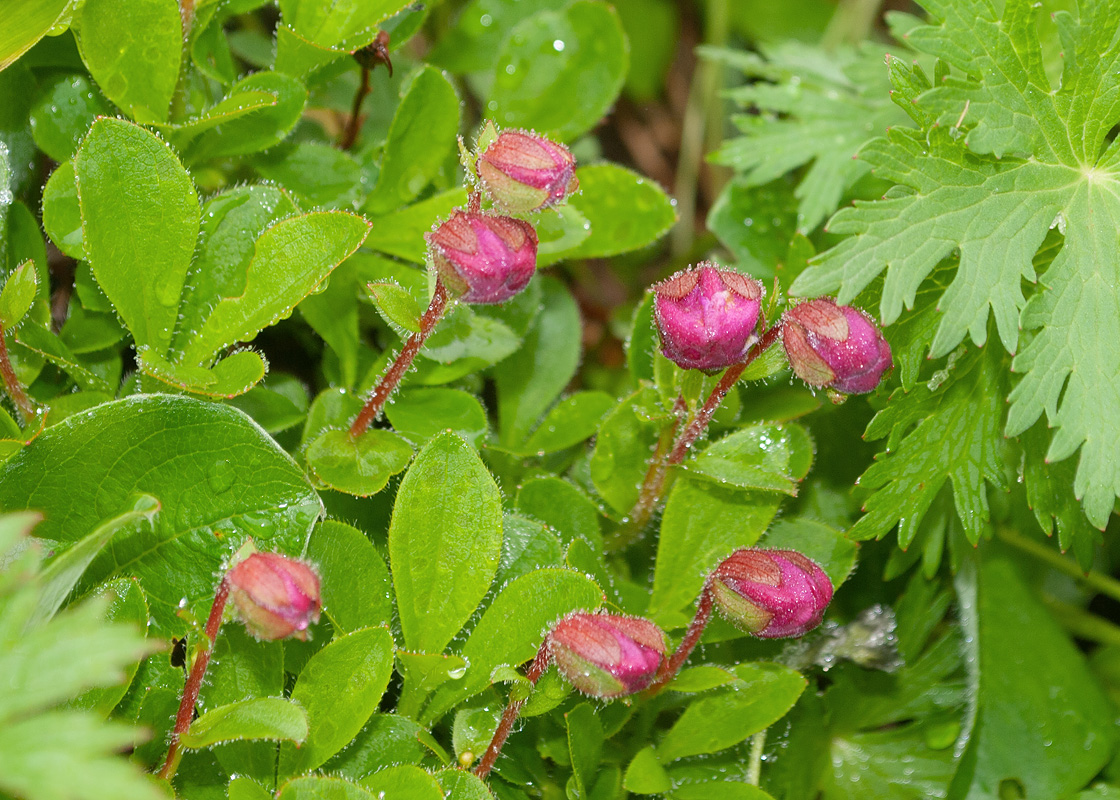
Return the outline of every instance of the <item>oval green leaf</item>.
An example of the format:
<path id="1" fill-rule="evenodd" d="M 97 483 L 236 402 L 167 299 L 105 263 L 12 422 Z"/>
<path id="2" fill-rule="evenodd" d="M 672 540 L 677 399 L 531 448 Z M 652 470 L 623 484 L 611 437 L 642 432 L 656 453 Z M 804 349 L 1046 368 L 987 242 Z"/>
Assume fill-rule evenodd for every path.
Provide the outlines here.
<path id="1" fill-rule="evenodd" d="M 316 478 L 330 488 L 356 496 L 363 497 L 375 494 L 383 489 L 391 476 L 404 470 L 412 459 L 413 449 L 406 441 L 393 432 L 382 429 L 372 429 L 357 437 L 352 437 L 347 430 L 325 430 L 310 443 L 305 456 L 309 468 Z"/>
<path id="2" fill-rule="evenodd" d="M 303 742 L 308 736 L 308 718 L 303 708 L 293 701 L 280 697 L 265 697 L 245 700 L 212 709 L 193 721 L 188 731 L 182 735 L 180 741 L 184 747 L 195 749 L 207 747 L 223 742 L 261 739 Z"/>

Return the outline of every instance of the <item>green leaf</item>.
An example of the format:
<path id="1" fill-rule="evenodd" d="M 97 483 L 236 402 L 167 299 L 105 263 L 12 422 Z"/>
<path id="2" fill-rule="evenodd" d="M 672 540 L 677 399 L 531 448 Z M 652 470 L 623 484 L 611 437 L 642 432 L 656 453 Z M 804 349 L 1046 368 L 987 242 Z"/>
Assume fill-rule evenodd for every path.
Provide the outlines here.
<path id="1" fill-rule="evenodd" d="M 369 223 L 359 216 L 339 211 L 311 213 L 279 221 L 260 235 L 246 270 L 242 292 L 219 300 L 201 327 L 184 347 L 183 358 L 187 363 L 204 364 L 222 349 L 237 342 L 250 339 L 263 328 L 290 314 L 295 305 L 326 279 L 334 268 L 358 248 L 369 229 Z"/>
<path id="2" fill-rule="evenodd" d="M 798 201 L 796 230 L 808 234 L 840 206 L 844 193 L 871 170 L 867 162 L 853 158 L 861 146 L 887 129 L 909 123 L 909 117 L 891 101 L 882 47 L 865 43 L 858 49 L 845 48 L 828 53 L 801 43 L 791 41 L 762 48 L 764 59 L 725 58 L 754 81 L 729 91 L 727 96 L 749 112 L 732 118 L 743 136 L 727 142 L 710 158 L 741 173 L 744 186 L 762 186 L 810 162 L 794 193 Z M 724 60 L 726 51 L 704 48 L 703 55 L 716 61 Z"/>
<path id="3" fill-rule="evenodd" d="M 683 610 L 693 603 L 710 571 L 737 548 L 754 545 L 773 519 L 782 500 L 779 493 L 735 489 L 681 475 L 669 493 L 662 519 L 649 611 L 655 621 L 667 628 L 678 627 L 688 622 Z"/>
<path id="4" fill-rule="evenodd" d="M 483 782 L 470 772 L 458 769 L 446 769 L 438 772 L 434 775 L 446 797 L 456 800 L 493 800 L 493 796 Z"/>
<path id="5" fill-rule="evenodd" d="M 261 233 L 280 220 L 295 216 L 297 209 L 289 196 L 281 190 L 268 186 L 239 186 L 212 197 L 203 206 L 197 253 L 184 288 L 179 308 L 180 317 L 172 343 L 172 350 L 179 353 L 203 325 L 215 305 L 226 297 L 236 298 L 245 291 L 249 266 L 256 253 L 256 240 Z"/>
<path id="6" fill-rule="evenodd" d="M 516 515 L 505 515 L 503 530 L 503 547 L 498 579 L 503 583 L 542 567 L 563 565 L 563 556 L 560 541 L 544 524 Z"/>
<path id="7" fill-rule="evenodd" d="M 108 393 L 112 392 L 114 388 L 103 378 L 93 372 L 75 356 L 59 337 L 35 323 L 22 326 L 17 333 L 17 340 L 29 350 L 39 354 L 66 372 L 83 389 Z M 52 401 L 52 411 L 58 402 Z"/>
<path id="8" fill-rule="evenodd" d="M 403 800 L 444 800 L 444 794 L 434 777 L 421 768 L 411 765 L 389 766 L 367 777 L 363 783 L 376 798 L 403 798 Z"/>
<path id="9" fill-rule="evenodd" d="M 694 700 L 657 745 L 657 757 L 663 764 L 687 756 L 718 752 L 741 742 L 749 736 L 770 726 L 789 711 L 806 686 L 806 681 L 797 671 L 775 664 L 759 662 L 738 665 L 732 671 L 740 678 L 727 690 Z"/>
<path id="10" fill-rule="evenodd" d="M 117 754 L 123 748 L 130 747 L 136 734 L 126 726 L 105 723 L 90 714 L 53 712 L 25 719 L 9 721 L 0 727 L 0 790 L 17 797 L 38 798 L 68 797 L 77 800 L 96 800 L 108 796 L 125 800 L 166 800 L 166 795 L 147 777 Z M 89 781 L 89 775 L 97 775 L 97 781 Z M 51 758 L 42 757 L 50 752 Z"/>
<path id="11" fill-rule="evenodd" d="M 652 746 L 647 746 L 638 752 L 627 767 L 624 778 L 624 787 L 627 791 L 637 794 L 662 794 L 669 791 L 672 787 L 672 782 L 659 760 Z"/>
<path id="12" fill-rule="evenodd" d="M 197 367 L 171 363 L 166 359 L 149 351 L 141 353 L 136 364 L 144 374 L 175 388 L 213 398 L 229 399 L 246 393 L 265 377 L 266 369 L 265 361 L 258 353 L 248 350 L 242 350 L 233 353 L 216 364 L 213 368 Z"/>
<path id="13" fill-rule="evenodd" d="M 526 480 L 519 487 L 516 502 L 517 508 L 526 514 L 546 524 L 559 533 L 565 544 L 577 538 L 585 539 L 597 552 L 602 550 L 602 538 L 599 520 L 599 510 L 589 497 L 574 485 L 562 479 L 553 477 L 540 477 Z"/>
<path id="14" fill-rule="evenodd" d="M 306 712 L 295 702 L 279 697 L 265 697 L 244 700 L 209 710 L 194 720 L 186 733 L 181 736 L 182 745 L 187 748 L 203 748 L 224 742 L 257 739 L 294 741 L 301 744 L 308 736 L 308 721 Z"/>
<path id="15" fill-rule="evenodd" d="M 420 445 L 443 431 L 452 430 L 476 448 L 488 432 L 488 423 L 485 412 L 478 400 L 472 395 L 459 389 L 423 388 L 419 389 L 407 389 L 395 395 L 386 406 L 385 413 L 393 427 L 402 435 Z"/>
<path id="16" fill-rule="evenodd" d="M 294 376 L 281 373 L 272 373 L 265 385 L 257 386 L 245 394 L 233 400 L 230 404 L 243 411 L 268 432 L 273 435 L 286 430 L 304 421 L 308 411 L 309 403 L 306 387 Z"/>
<path id="17" fill-rule="evenodd" d="M 544 278 L 541 282 L 543 293 L 543 306 L 521 348 L 503 362 L 503 367 L 494 375 L 498 393 L 498 413 L 501 445 L 509 446 L 523 440 L 544 412 L 569 383 L 578 366 L 582 335 L 578 308 L 568 291 L 556 279 Z"/>
<path id="18" fill-rule="evenodd" d="M 376 796 L 355 784 L 340 778 L 312 776 L 308 776 L 291 780 L 283 786 L 279 794 L 279 800 L 373 800 Z"/>
<path id="19" fill-rule="evenodd" d="M 603 598 L 602 591 L 595 582 L 579 573 L 562 569 L 541 569 L 516 579 L 508 584 L 484 613 L 463 647 L 462 654 L 469 665 L 463 677 L 438 689 L 425 709 L 420 720 L 422 724 L 430 725 L 458 703 L 480 692 L 490 684 L 492 674 L 498 666 L 523 664 L 533 658 L 541 644 L 544 630 L 565 614 L 577 610 L 593 610 L 601 605 Z"/>
<path id="20" fill-rule="evenodd" d="M 462 9 L 450 30 L 438 43 L 429 57 L 430 61 L 456 74 L 492 71 L 503 50 L 503 43 L 512 29 L 525 18 L 541 10 L 558 10 L 567 5 L 567 0 L 470 0 Z"/>
<path id="21" fill-rule="evenodd" d="M 348 633 L 362 628 L 389 624 L 392 616 L 391 581 L 385 561 L 363 532 L 349 525 L 333 520 L 325 520 L 313 531 L 308 548 L 308 557 L 319 566 L 320 573 L 330 577 L 322 585 L 323 610 L 336 630 Z"/>
<path id="22" fill-rule="evenodd" d="M 534 129 L 569 141 L 588 131 L 607 113 L 621 91 L 628 65 L 629 45 L 616 12 L 606 3 L 579 0 L 561 11 L 541 11 L 515 26 L 503 47 L 495 68 L 493 90 L 487 107 L 499 125 Z"/>
<path id="23" fill-rule="evenodd" d="M 97 281 L 135 338 L 138 346 L 166 353 L 177 318 L 180 298 L 199 228 L 198 198 L 191 180 L 169 147 L 153 134 L 136 125 L 111 117 L 96 121 L 74 158 L 86 253 Z"/>
<path id="24" fill-rule="evenodd" d="M 604 734 L 602 724 L 592 706 L 587 703 L 582 703 L 565 714 L 568 743 L 575 785 L 575 795 L 579 798 L 590 798 L 590 790 L 600 770 L 600 760 L 604 743 Z"/>
<path id="25" fill-rule="evenodd" d="M 13 272 L 8 277 L 0 293 L 0 329 L 11 329 L 20 323 L 31 308 L 34 301 L 38 284 L 38 278 L 33 261 L 25 261 Z"/>
<path id="26" fill-rule="evenodd" d="M 420 332 L 420 319 L 424 311 L 420 304 L 407 288 L 391 283 L 371 283 L 367 285 L 377 309 L 388 323 L 411 333 Z"/>
<path id="27" fill-rule="evenodd" d="M 53 171 L 44 189 L 43 196 L 42 223 L 45 231 L 55 245 L 65 254 L 77 259 L 86 259 L 83 241 L 82 222 L 73 163 L 66 160 Z"/>
<path id="28" fill-rule="evenodd" d="M 206 159 L 252 154 L 283 141 L 301 117 L 307 98 L 307 91 L 297 79 L 277 72 L 263 71 L 248 76 L 231 87 L 227 97 L 235 97 L 248 94 L 254 98 L 261 93 L 272 95 L 276 101 L 249 114 L 236 116 L 205 132 L 191 143 L 187 151 L 186 161 L 196 162 Z"/>
<path id="29" fill-rule="evenodd" d="M 382 214 L 396 209 L 417 197 L 439 172 L 448 155 L 452 151 L 459 126 L 459 99 L 453 86 L 439 70 L 424 65 L 412 79 L 395 112 L 386 142 L 377 184 L 365 203 L 364 210 L 372 214 Z"/>
<path id="30" fill-rule="evenodd" d="M 437 223 L 447 219 L 453 210 L 466 204 L 466 190 L 459 188 L 441 193 L 389 214 L 376 218 L 365 245 L 369 248 L 419 264 L 425 263 L 427 246 L 422 234 L 432 231 Z"/>
<path id="31" fill-rule="evenodd" d="M 804 428 L 795 424 L 781 425 L 757 425 L 742 429 L 714 442 L 698 455 L 682 463 L 681 467 L 691 474 L 710 479 L 724 486 L 780 492 L 797 496 L 797 482 L 807 474 L 813 458 L 813 444 Z"/>
<path id="32" fill-rule="evenodd" d="M 601 424 L 590 462 L 590 475 L 597 491 L 617 513 L 622 514 L 629 512 L 638 499 L 639 490 L 654 445 L 658 436 L 658 428 L 649 420 L 658 414 L 659 410 L 656 390 L 649 388 L 643 388 L 622 399 Z"/>
<path id="33" fill-rule="evenodd" d="M 159 502 L 150 496 L 142 495 L 134 503 L 134 509 L 108 520 L 60 554 L 49 560 L 39 577 L 41 584 L 37 605 L 27 624 L 33 626 L 43 623 L 53 617 L 71 592 L 91 562 L 118 532 L 142 522 L 150 522 L 159 511 Z"/>
<path id="34" fill-rule="evenodd" d="M 183 31 L 178 7 L 174 0 L 137 0 L 120 9 L 113 0 L 88 0 L 81 8 L 79 22 L 74 26 L 82 59 L 106 96 L 140 123 L 166 122 L 179 73 Z"/>
<path id="35" fill-rule="evenodd" d="M 519 450 L 526 455 L 538 455 L 564 449 L 575 445 L 591 437 L 596 431 L 599 422 L 614 405 L 615 399 L 604 391 L 585 391 L 571 395 L 552 408 L 539 426 Z"/>
<path id="36" fill-rule="evenodd" d="M 533 221 L 538 236 L 537 267 L 542 268 L 562 260 L 577 249 L 591 234 L 591 224 L 581 213 L 569 203 L 552 207 L 548 212 L 538 215 Z"/>
<path id="37" fill-rule="evenodd" d="M 271 800 L 273 794 L 251 779 L 246 777 L 235 777 L 230 783 L 228 789 L 228 800 Z"/>
<path id="38" fill-rule="evenodd" d="M 45 35 L 52 30 L 71 7 L 69 0 L 43 0 L 35 3 L 22 3 L 5 9 L 5 25 L 0 34 L 0 72 L 8 67 Z"/>
<path id="39" fill-rule="evenodd" d="M 874 140 L 861 154 L 882 177 L 902 186 L 880 201 L 840 211 L 829 228 L 837 234 L 855 234 L 821 256 L 793 285 L 798 294 L 839 291 L 839 302 L 846 302 L 884 270 L 887 274 L 880 309 L 885 323 L 893 322 L 938 261 L 958 250 L 961 264 L 938 306 L 944 312 L 930 352 L 935 358 L 952 351 L 967 333 L 977 345 L 985 343 L 990 310 L 1005 349 L 1018 350 L 1021 329 L 1029 333 L 1011 366 L 1023 376 L 1012 392 L 1006 432 L 1018 436 L 1044 412 L 1054 431 L 1046 458 L 1058 462 L 1082 450 L 1074 487 L 1092 524 L 1103 528 L 1120 492 L 1120 469 L 1108 443 L 1120 436 L 1120 353 L 1105 344 L 1120 336 L 1118 264 L 1110 234 L 1120 216 L 1116 193 L 1120 147 L 1105 138 L 1120 116 L 1116 93 L 1119 53 L 1106 33 L 1116 25 L 1120 11 L 1106 3 L 1084 7 L 1079 20 L 1064 11 L 1053 18 L 1066 55 L 1060 83 L 1054 88 L 1043 67 L 1034 8 L 1025 0 L 1008 3 L 1001 18 L 986 0 L 958 3 L 929 2 L 934 24 L 910 31 L 909 42 L 953 69 L 937 87 L 915 99 L 937 122 L 927 133 L 893 129 L 886 139 Z M 1023 281 L 1040 280 L 1032 260 L 1055 223 L 1065 236 L 1059 252 L 1040 279 L 1044 286 L 1025 298 Z"/>
<path id="40" fill-rule="evenodd" d="M 31 132 L 37 146 L 54 160 L 62 163 L 73 157 L 78 146 L 97 117 L 110 115 L 112 111 L 110 106 L 96 89 L 87 76 L 79 73 L 56 75 L 42 87 L 40 95 L 32 109 L 30 118 Z"/>
<path id="41" fill-rule="evenodd" d="M 361 165 L 353 156 L 330 145 L 312 142 L 300 142 L 272 148 L 255 159 L 254 165 L 262 176 L 289 189 L 305 201 L 305 205 L 341 208 L 354 208 L 364 194 L 366 181 Z"/>
<path id="42" fill-rule="evenodd" d="M 184 630 L 186 626 L 176 613 L 182 598 L 204 615 L 213 596 L 214 577 L 224 560 L 251 534 L 264 547 L 298 556 L 313 522 L 323 508 L 297 464 L 237 409 L 180 397 L 140 395 L 94 408 L 50 427 L 0 467 L 0 511 L 36 507 L 47 515 L 37 534 L 63 548 L 91 530 L 104 518 L 131 507 L 137 492 L 157 496 L 163 508 L 151 528 L 118 535 L 89 569 L 83 583 L 92 584 L 123 571 L 139 577 L 151 603 L 155 629 L 161 633 Z"/>
<path id="43" fill-rule="evenodd" d="M 284 21 L 294 31 L 311 42 L 326 47 L 352 51 L 374 40 L 377 25 L 402 9 L 407 3 L 400 0 L 342 0 L 325 5 L 315 0 L 282 0 L 280 7 Z"/>
<path id="44" fill-rule="evenodd" d="M 392 637 L 386 627 L 363 629 L 335 639 L 311 658 L 302 670 L 290 697 L 306 709 L 309 726 L 308 738 L 299 748 L 284 743 L 280 750 L 279 773 L 281 777 L 306 772 L 316 768 L 349 743 L 377 709 L 392 671 L 394 647 Z"/>
<path id="45" fill-rule="evenodd" d="M 501 498 L 494 481 L 473 448 L 451 432 L 434 437 L 420 452 L 401 483 L 394 506 L 389 533 L 389 553 L 404 642 L 411 649 L 434 653 L 441 652 L 469 619 L 489 589 L 500 559 L 502 536 Z"/>
<path id="46" fill-rule="evenodd" d="M 352 743 L 325 765 L 324 769 L 351 779 L 359 780 L 390 764 L 419 764 L 431 751 L 420 741 L 427 732 L 413 720 L 394 714 L 374 714 Z"/>
<path id="47" fill-rule="evenodd" d="M 599 258 L 635 250 L 651 244 L 663 236 L 676 221 L 677 217 L 672 201 L 656 183 L 636 173 L 614 164 L 599 164 L 578 168 L 576 173 L 580 183 L 580 192 L 571 199 L 571 206 L 581 213 L 591 224 L 591 235 L 577 247 L 565 255 L 569 258 Z"/>
<path id="48" fill-rule="evenodd" d="M 969 541 L 976 544 L 987 525 L 989 514 L 985 482 L 1006 489 L 1001 451 L 1003 444 L 1000 428 L 1005 407 L 1001 355 L 995 347 L 965 356 L 948 370 L 948 376 L 939 387 L 934 381 L 915 388 L 905 403 L 892 402 L 871 421 L 865 435 L 869 440 L 886 437 L 889 454 L 868 468 L 858 483 L 874 492 L 863 504 L 867 512 L 849 532 L 853 539 L 881 537 L 897 524 L 899 545 L 905 549 L 915 537 L 920 523 L 945 482 L 951 479 L 956 510 Z"/>
<path id="49" fill-rule="evenodd" d="M 313 439 L 305 453 L 307 464 L 315 478 L 330 488 L 361 497 L 375 494 L 385 487 L 390 477 L 406 469 L 412 459 L 413 449 L 405 440 L 393 432 L 382 429 L 372 429 L 357 437 L 344 430 L 326 430 Z"/>
<path id="50" fill-rule="evenodd" d="M 958 577 L 958 595 L 964 627 L 974 638 L 966 639 L 966 657 L 971 669 L 972 710 L 961 743 L 967 745 L 953 782 L 954 790 L 974 796 L 995 796 L 1003 779 L 1017 780 L 1029 797 L 1061 797 L 1083 786 L 1110 759 L 1117 737 L 1109 704 L 1083 656 L 1030 589 L 1007 552 L 986 547 L 977 566 L 964 567 Z"/>
<path id="51" fill-rule="evenodd" d="M 450 680 L 457 680 L 465 674 L 467 663 L 461 656 L 452 655 L 417 653 L 402 651 L 398 651 L 398 669 L 404 680 L 397 710 L 399 714 L 411 718 L 417 718 L 424 703 L 435 689 Z"/>
<path id="52" fill-rule="evenodd" d="M 120 578 L 109 582 L 100 595 L 108 600 L 108 608 L 104 617 L 107 622 L 129 624 L 137 630 L 144 631 L 148 627 L 149 609 L 145 596 L 136 579 Z M 107 718 L 126 693 L 139 667 L 139 657 L 133 662 L 125 665 L 123 670 L 124 680 L 113 686 L 91 688 L 71 698 L 66 704 L 67 708 L 84 711 L 90 711 L 102 718 Z"/>
<path id="53" fill-rule="evenodd" d="M 773 800 L 772 796 L 757 787 L 746 783 L 730 780 L 706 781 L 688 784 L 683 784 L 675 788 L 668 796 L 672 800 Z"/>

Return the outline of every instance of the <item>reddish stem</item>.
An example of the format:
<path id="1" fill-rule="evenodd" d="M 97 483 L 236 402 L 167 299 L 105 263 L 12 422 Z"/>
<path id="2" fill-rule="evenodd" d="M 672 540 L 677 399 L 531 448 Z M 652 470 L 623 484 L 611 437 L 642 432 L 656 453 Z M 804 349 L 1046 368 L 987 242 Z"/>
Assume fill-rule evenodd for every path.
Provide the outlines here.
<path id="1" fill-rule="evenodd" d="M 701 409 L 681 434 L 668 458 L 668 465 L 675 465 L 682 462 L 693 444 L 706 430 L 713 415 L 728 392 L 735 384 L 748 366 L 777 341 L 780 334 L 780 322 L 766 330 L 761 338 L 748 352 L 743 361 L 727 369 Z"/>
<path id="2" fill-rule="evenodd" d="M 662 663 L 654 680 L 646 691 L 647 696 L 654 695 L 677 674 L 699 641 L 712 615 L 714 603 L 709 580 L 705 583 L 699 598 L 696 613 L 677 649 L 670 658 Z"/>
<path id="3" fill-rule="evenodd" d="M 213 653 L 214 644 L 221 625 L 229 593 L 229 582 L 224 576 L 217 589 L 210 613 L 205 626 L 206 643 L 204 649 L 196 657 L 185 685 L 171 738 L 169 749 L 163 766 L 159 777 L 169 781 L 177 769 L 181 757 L 180 750 L 180 736 L 188 730 L 192 719 L 204 676 Z"/>
<path id="4" fill-rule="evenodd" d="M 3 381 L 4 388 L 23 418 L 21 421 L 25 424 L 35 416 L 35 405 L 20 383 L 10 359 L 2 326 L 0 326 L 0 377 Z"/>
<path id="5" fill-rule="evenodd" d="M 510 699 L 492 739 L 474 772 L 479 779 L 486 779 L 493 767 L 528 697 L 517 699 Z M 531 687 L 535 685 L 547 668 L 551 660 L 551 654 L 547 638 L 538 651 L 525 676 Z"/>
<path id="6" fill-rule="evenodd" d="M 350 430 L 351 437 L 361 436 L 380 414 L 385 404 L 410 367 L 426 339 L 430 335 L 446 309 L 449 298 L 446 288 L 441 280 L 437 278 L 429 307 L 420 320 L 419 329 L 408 338 L 394 361 L 382 376 L 363 407 L 352 423 Z"/>
<path id="7" fill-rule="evenodd" d="M 370 89 L 370 69 L 363 66 L 361 70 L 360 82 L 354 98 L 350 117 L 338 143 L 339 148 L 343 150 L 349 150 L 357 140 L 361 126 L 361 118 L 360 114 L 361 106 Z"/>
<path id="8" fill-rule="evenodd" d="M 664 454 L 661 440 L 652 457 L 635 505 L 627 517 L 629 522 L 606 543 L 609 550 L 619 550 L 629 545 L 646 524 L 663 494 L 670 467 L 682 462 L 692 446 L 707 428 L 713 415 L 726 395 L 739 379 L 747 367 L 777 341 L 780 334 L 780 322 L 766 330 L 758 342 L 751 347 L 743 361 L 728 368 L 701 408 L 680 434 L 667 458 Z M 674 436 L 679 425 L 679 415 L 669 430 Z M 681 401 L 679 397 L 673 413 L 679 413 Z"/>

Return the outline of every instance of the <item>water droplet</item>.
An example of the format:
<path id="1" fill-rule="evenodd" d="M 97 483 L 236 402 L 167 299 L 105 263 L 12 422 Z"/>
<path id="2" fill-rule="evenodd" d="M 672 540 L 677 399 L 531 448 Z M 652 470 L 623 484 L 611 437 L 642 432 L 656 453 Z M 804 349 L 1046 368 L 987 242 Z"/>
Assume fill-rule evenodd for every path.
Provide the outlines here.
<path id="1" fill-rule="evenodd" d="M 552 45 L 554 50 L 558 52 L 562 52 L 565 48 L 565 44 L 562 40 L 558 39 L 553 41 Z"/>
<path id="2" fill-rule="evenodd" d="M 211 465 L 207 472 L 207 482 L 213 492 L 220 493 L 229 489 L 232 485 L 235 475 L 234 469 L 228 460 L 218 460 Z"/>

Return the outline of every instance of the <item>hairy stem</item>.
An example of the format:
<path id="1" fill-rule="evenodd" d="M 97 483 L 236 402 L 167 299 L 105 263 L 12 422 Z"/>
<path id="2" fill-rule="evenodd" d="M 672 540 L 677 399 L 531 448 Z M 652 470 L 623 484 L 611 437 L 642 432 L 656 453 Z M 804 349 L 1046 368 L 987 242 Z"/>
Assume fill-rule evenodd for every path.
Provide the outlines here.
<path id="1" fill-rule="evenodd" d="M 0 375 L 6 392 L 12 401 L 21 417 L 21 424 L 27 424 L 35 415 L 35 405 L 21 384 L 15 372 L 10 359 L 2 326 L 0 326 Z"/>
<path id="2" fill-rule="evenodd" d="M 360 131 L 362 122 L 360 112 L 362 103 L 370 90 L 370 68 L 361 67 L 360 82 L 354 97 L 350 116 L 338 142 L 338 147 L 343 150 L 349 150 L 354 144 Z"/>
<path id="3" fill-rule="evenodd" d="M 510 699 L 492 739 L 474 772 L 477 777 L 484 780 L 490 773 L 528 697 L 528 695 L 519 699 Z M 542 644 L 535 658 L 525 676 L 531 687 L 535 685 L 550 663 L 551 655 L 548 638 Z"/>
<path id="4" fill-rule="evenodd" d="M 393 362 L 380 379 L 362 409 L 354 420 L 350 428 L 350 435 L 355 438 L 365 432 L 373 421 L 379 416 L 385 404 L 411 366 L 425 341 L 432 332 L 446 310 L 449 298 L 446 288 L 441 280 L 437 278 L 429 307 L 421 318 L 419 330 L 410 336 Z"/>
<path id="5" fill-rule="evenodd" d="M 778 340 L 780 332 L 780 321 L 765 331 L 760 340 L 749 350 L 745 359 L 740 363 L 728 368 L 709 396 L 704 405 L 681 434 L 668 458 L 669 465 L 675 465 L 682 462 L 694 443 L 706 430 L 712 417 L 729 390 L 733 387 L 747 367 Z"/>
<path id="6" fill-rule="evenodd" d="M 765 331 L 759 341 L 752 346 L 743 361 L 727 369 L 701 408 L 685 427 L 676 440 L 668 457 L 663 454 L 662 438 L 652 456 L 635 505 L 627 516 L 627 522 L 605 543 L 608 550 L 615 551 L 625 548 L 638 537 L 663 495 L 670 467 L 680 464 L 698 438 L 706 431 L 711 419 L 725 396 L 739 379 L 746 368 L 776 342 L 780 334 L 780 320 Z M 674 436 L 679 426 L 679 416 L 669 430 Z M 673 413 L 677 413 L 682 401 L 679 397 Z"/>
<path id="7" fill-rule="evenodd" d="M 229 582 L 224 576 L 217 589 L 210 613 L 205 626 L 206 639 L 203 650 L 199 653 L 194 662 L 184 688 L 174 727 L 168 752 L 159 777 L 169 781 L 174 774 L 182 757 L 180 750 L 180 737 L 189 729 L 203 680 L 212 655 L 216 638 L 221 626 L 229 592 Z"/>
<path id="8" fill-rule="evenodd" d="M 654 680 L 645 692 L 650 696 L 655 695 L 677 674 L 698 643 L 712 615 L 714 603 L 709 580 L 704 586 L 699 598 L 695 615 L 686 632 L 684 637 L 671 657 L 662 663 Z"/>

